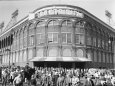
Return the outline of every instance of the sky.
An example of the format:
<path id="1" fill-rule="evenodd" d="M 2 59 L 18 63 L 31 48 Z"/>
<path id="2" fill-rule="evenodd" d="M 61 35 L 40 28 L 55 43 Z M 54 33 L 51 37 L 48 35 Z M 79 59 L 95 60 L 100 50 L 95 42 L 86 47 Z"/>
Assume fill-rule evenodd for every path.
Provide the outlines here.
<path id="1" fill-rule="evenodd" d="M 19 10 L 18 21 L 23 18 L 29 14 L 29 12 L 31 12 L 36 9 L 43 6 L 55 4 L 64 4 L 77 6 L 82 8 L 86 10 L 103 21 L 106 23 L 107 21 L 107 19 L 105 15 L 105 10 L 107 10 L 112 14 L 111 25 L 114 29 L 115 27 L 115 0 L 0 0 L 0 23 L 4 21 L 5 25 L 6 26 L 10 20 L 11 18 L 11 14 L 17 9 Z"/>

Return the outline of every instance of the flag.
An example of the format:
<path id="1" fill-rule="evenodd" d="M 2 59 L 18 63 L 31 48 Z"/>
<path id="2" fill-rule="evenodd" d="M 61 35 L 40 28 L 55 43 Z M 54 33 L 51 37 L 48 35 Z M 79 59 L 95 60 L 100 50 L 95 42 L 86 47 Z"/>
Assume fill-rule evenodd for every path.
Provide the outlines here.
<path id="1" fill-rule="evenodd" d="M 0 28 L 1 30 L 4 26 L 4 22 L 0 23 Z"/>
<path id="2" fill-rule="evenodd" d="M 12 18 L 16 17 L 17 15 L 18 17 L 18 9 L 12 13 Z"/>
<path id="3" fill-rule="evenodd" d="M 106 16 L 110 18 L 112 17 L 112 14 L 107 10 L 106 9 L 105 14 Z"/>

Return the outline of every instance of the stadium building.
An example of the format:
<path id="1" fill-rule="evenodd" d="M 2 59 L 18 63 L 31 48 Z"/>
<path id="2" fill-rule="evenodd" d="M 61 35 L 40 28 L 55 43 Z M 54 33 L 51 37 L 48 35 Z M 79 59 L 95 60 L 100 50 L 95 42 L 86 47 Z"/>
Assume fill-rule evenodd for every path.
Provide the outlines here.
<path id="1" fill-rule="evenodd" d="M 50 66 L 57 67 L 68 67 L 66 68 L 75 67 L 88 68 L 92 67 L 99 68 L 113 68 L 114 64 L 114 46 L 115 30 L 111 27 L 90 13 L 80 7 L 68 5 L 49 5 L 37 9 L 32 12 L 27 16 L 21 20 L 16 23 L 12 24 L 11 23 L 6 27 L 4 31 L 1 32 L 0 37 L 0 60 L 2 65 L 11 65 L 14 63 L 15 65 L 24 66 L 28 63 L 32 66 L 45 66 L 52 67 Z M 17 14 L 17 10 L 12 17 L 12 21 L 14 17 L 14 21 Z"/>

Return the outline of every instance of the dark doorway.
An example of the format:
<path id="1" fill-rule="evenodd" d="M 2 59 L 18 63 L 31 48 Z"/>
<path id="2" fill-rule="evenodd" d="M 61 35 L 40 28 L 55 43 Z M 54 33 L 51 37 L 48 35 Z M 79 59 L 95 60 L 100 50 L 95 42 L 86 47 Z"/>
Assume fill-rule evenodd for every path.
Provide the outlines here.
<path id="1" fill-rule="evenodd" d="M 84 68 L 85 66 L 85 62 L 76 62 L 75 65 L 76 68 Z"/>
<path id="2" fill-rule="evenodd" d="M 72 62 L 62 62 L 61 65 L 61 67 L 69 69 L 70 68 L 72 68 Z"/>
<path id="3" fill-rule="evenodd" d="M 34 62 L 34 66 L 40 67 L 44 67 L 44 62 Z"/>
<path id="4" fill-rule="evenodd" d="M 58 62 L 46 62 L 46 66 L 49 67 L 54 67 L 54 68 L 58 67 Z"/>

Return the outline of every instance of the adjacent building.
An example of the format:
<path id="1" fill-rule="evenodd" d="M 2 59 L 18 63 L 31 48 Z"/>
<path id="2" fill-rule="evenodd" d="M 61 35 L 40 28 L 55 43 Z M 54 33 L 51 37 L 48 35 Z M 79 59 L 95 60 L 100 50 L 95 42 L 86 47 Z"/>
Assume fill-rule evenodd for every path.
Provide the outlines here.
<path id="1" fill-rule="evenodd" d="M 37 9 L 27 16 L 12 26 L 8 27 L 5 31 L 0 34 L 0 50 L 1 64 L 4 65 L 12 65 L 12 63 L 15 63 L 15 65 L 26 66 L 24 65 L 28 62 L 32 66 L 51 66 L 58 67 L 56 66 L 71 67 L 83 67 L 88 68 L 92 67 L 99 68 L 113 68 L 114 64 L 114 48 L 115 30 L 111 27 L 90 13 L 80 7 L 68 5 L 49 5 Z"/>

